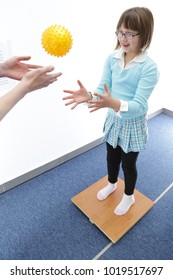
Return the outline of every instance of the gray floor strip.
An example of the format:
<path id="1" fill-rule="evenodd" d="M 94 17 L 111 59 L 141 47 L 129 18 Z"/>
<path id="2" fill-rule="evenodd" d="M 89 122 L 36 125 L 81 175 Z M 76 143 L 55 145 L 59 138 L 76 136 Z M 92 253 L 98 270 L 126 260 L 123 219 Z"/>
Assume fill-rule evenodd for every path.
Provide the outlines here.
<path id="1" fill-rule="evenodd" d="M 94 260 L 100 259 L 98 258 L 105 253 L 113 244 L 116 244 L 112 242 L 111 242 L 100 251 L 93 259 Z"/>
<path id="2" fill-rule="evenodd" d="M 167 187 L 155 200 L 154 203 L 157 203 L 169 190 L 173 187 L 173 183 Z"/>

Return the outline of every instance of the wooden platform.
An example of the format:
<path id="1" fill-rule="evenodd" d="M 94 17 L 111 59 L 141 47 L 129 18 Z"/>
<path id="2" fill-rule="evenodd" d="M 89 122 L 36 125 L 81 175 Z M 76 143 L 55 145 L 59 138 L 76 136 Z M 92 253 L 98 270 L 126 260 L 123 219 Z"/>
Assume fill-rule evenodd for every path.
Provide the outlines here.
<path id="1" fill-rule="evenodd" d="M 136 190 L 134 194 L 135 196 L 135 203 L 126 214 L 122 216 L 118 216 L 114 214 L 114 209 L 119 203 L 123 195 L 124 191 L 124 181 L 120 179 L 118 181 L 117 188 L 115 192 L 110 195 L 107 199 L 103 201 L 99 201 L 96 196 L 98 191 L 107 185 L 107 176 L 106 176 L 72 198 L 72 202 L 89 218 L 89 220 L 97 226 L 113 243 L 117 242 L 129 229 L 143 217 L 145 213 L 149 211 L 154 204 L 154 202 Z"/>

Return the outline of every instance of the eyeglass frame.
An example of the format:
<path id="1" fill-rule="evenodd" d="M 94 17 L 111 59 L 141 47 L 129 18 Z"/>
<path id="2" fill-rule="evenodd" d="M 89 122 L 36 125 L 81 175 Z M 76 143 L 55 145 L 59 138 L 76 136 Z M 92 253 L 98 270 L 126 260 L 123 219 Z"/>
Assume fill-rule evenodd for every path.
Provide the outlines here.
<path id="1" fill-rule="evenodd" d="M 124 33 L 120 31 L 116 31 L 115 33 L 118 39 L 120 39 L 124 36 L 127 40 L 132 40 L 135 36 L 140 35 L 140 33 L 134 34 L 131 32 L 126 32 Z M 125 35 L 127 34 L 130 34 L 131 36 L 131 38 L 129 38 Z M 119 38 L 118 34 L 122 34 L 121 35 Z"/>

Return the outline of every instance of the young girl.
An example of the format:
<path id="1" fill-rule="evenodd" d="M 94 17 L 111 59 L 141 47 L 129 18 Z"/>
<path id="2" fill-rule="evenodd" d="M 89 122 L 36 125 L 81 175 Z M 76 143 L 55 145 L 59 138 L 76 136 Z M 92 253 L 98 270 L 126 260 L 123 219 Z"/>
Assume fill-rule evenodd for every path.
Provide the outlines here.
<path id="1" fill-rule="evenodd" d="M 65 90 L 63 91 L 71 94 L 63 98 L 64 100 L 71 99 L 66 105 L 73 104 L 72 109 L 74 109 L 79 103 L 88 102 L 92 112 L 105 107 L 109 107 L 104 127 L 104 135 L 103 140 L 106 141 L 107 149 L 107 158 L 108 180 L 107 186 L 99 191 L 97 195 L 98 200 L 102 201 L 107 198 L 110 194 L 116 190 L 120 164 L 122 164 L 122 169 L 124 173 L 125 189 L 122 199 L 113 212 L 117 215 L 122 215 L 127 213 L 131 206 L 135 203 L 134 190 L 137 178 L 136 162 L 140 151 L 146 147 L 148 133 L 147 128 L 147 120 L 146 118 L 148 106 L 148 100 L 158 80 L 158 75 L 157 65 L 148 56 L 146 51 L 149 47 L 151 42 L 153 32 L 154 22 L 153 16 L 150 10 L 144 7 L 135 7 L 124 11 L 120 18 L 116 28 L 117 44 L 114 52 L 108 56 L 105 64 L 101 81 L 94 94 L 87 91 L 80 81 L 77 82 L 80 88 L 78 91 Z"/>

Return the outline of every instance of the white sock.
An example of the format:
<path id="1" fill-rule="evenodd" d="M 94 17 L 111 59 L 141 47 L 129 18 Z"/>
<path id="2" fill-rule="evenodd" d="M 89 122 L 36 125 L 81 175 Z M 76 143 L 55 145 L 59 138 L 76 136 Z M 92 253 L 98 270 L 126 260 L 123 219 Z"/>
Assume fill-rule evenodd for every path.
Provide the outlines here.
<path id="1" fill-rule="evenodd" d="M 124 194 L 122 199 L 121 201 L 115 209 L 114 212 L 117 215 L 123 215 L 127 213 L 127 212 L 130 208 L 135 202 L 135 200 L 134 195 L 128 195 Z"/>
<path id="2" fill-rule="evenodd" d="M 108 183 L 108 185 L 102 189 L 97 193 L 97 196 L 98 200 L 102 201 L 103 200 L 107 198 L 116 188 L 116 183 L 112 184 L 113 183 Z"/>

